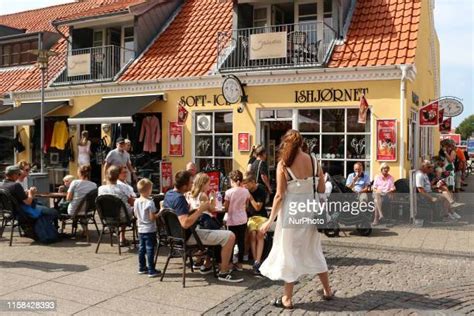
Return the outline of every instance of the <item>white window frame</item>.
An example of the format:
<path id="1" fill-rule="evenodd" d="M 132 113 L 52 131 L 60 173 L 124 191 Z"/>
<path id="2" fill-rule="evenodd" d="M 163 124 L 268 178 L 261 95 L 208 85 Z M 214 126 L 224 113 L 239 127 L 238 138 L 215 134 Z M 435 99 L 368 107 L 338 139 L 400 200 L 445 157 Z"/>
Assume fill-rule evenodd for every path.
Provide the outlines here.
<path id="1" fill-rule="evenodd" d="M 253 17 L 252 26 L 256 28 L 255 23 L 256 19 L 255 18 L 255 11 L 258 10 L 262 9 L 266 9 L 266 21 L 265 26 L 258 26 L 261 27 L 269 27 L 271 26 L 272 18 L 272 14 L 271 5 L 270 4 L 266 5 L 257 5 L 253 6 Z M 263 19 L 260 19 L 256 21 L 263 21 Z"/>
<path id="2" fill-rule="evenodd" d="M 135 31 L 133 23 L 132 25 L 126 25 L 122 26 L 121 31 L 121 45 L 122 49 L 121 58 L 121 66 L 123 67 L 128 61 L 129 60 L 125 60 L 125 38 L 126 40 L 125 33 L 125 29 L 130 28 L 131 28 Z M 135 33 L 134 31 L 133 33 L 134 47 L 134 51 L 136 50 L 135 43 Z M 135 58 L 135 53 L 134 56 L 133 58 Z"/>
<path id="3" fill-rule="evenodd" d="M 234 161 L 235 143 L 233 135 L 234 133 L 234 119 L 235 115 L 232 110 L 200 110 L 198 111 L 193 111 L 192 116 L 192 160 L 195 164 L 196 159 L 210 159 L 212 165 L 215 165 L 215 161 L 216 159 L 220 160 L 225 159 L 232 160 L 232 170 L 234 167 Z M 215 152 L 214 141 L 216 136 L 232 136 L 232 156 L 228 157 L 215 156 Z M 228 133 L 215 133 L 215 113 L 232 113 L 232 132 Z M 197 156 L 195 151 L 196 147 L 196 136 L 212 136 L 212 156 Z M 196 116 L 200 114 L 204 114 L 208 113 L 212 115 L 212 122 L 211 126 L 213 131 L 204 133 L 202 132 L 197 132 L 196 125 Z"/>
<path id="4" fill-rule="evenodd" d="M 374 156 L 372 145 L 374 140 L 374 136 L 372 132 L 374 128 L 374 116 L 371 111 L 369 126 L 370 126 L 370 132 L 348 132 L 347 124 L 348 114 L 348 110 L 357 110 L 359 106 L 331 107 L 326 106 L 324 107 L 298 108 L 297 109 L 279 108 L 258 109 L 256 114 L 257 124 L 256 143 L 259 144 L 264 141 L 263 137 L 262 122 L 283 121 L 292 121 L 292 128 L 298 130 L 299 130 L 299 110 L 319 110 L 320 127 L 318 132 L 301 132 L 302 136 L 319 136 L 319 159 L 322 161 L 343 161 L 344 177 L 345 177 L 353 170 L 347 170 L 347 163 L 360 161 L 370 166 L 366 169 L 372 178 L 374 176 L 372 159 Z M 326 158 L 322 157 L 322 137 L 326 135 L 344 135 L 344 153 L 343 158 Z M 345 123 L 343 132 L 322 132 L 322 116 L 323 110 L 332 110 L 335 109 L 344 109 L 344 117 Z M 369 158 L 347 158 L 347 140 L 349 135 L 362 135 L 369 136 L 368 138 L 370 143 L 366 145 L 366 150 L 369 154 Z M 292 118 L 278 118 L 275 113 L 275 118 L 261 119 L 260 114 L 261 111 L 267 111 L 270 110 L 276 111 L 281 110 L 292 110 L 293 112 Z"/>
<path id="5" fill-rule="evenodd" d="M 294 18 L 295 24 L 299 25 L 300 22 L 299 5 L 306 4 L 312 4 L 316 3 L 317 5 L 316 20 L 315 19 L 317 30 L 317 40 L 320 39 L 322 40 L 324 35 L 323 24 L 318 22 L 323 22 L 324 20 L 324 0 L 296 0 L 294 3 Z"/>

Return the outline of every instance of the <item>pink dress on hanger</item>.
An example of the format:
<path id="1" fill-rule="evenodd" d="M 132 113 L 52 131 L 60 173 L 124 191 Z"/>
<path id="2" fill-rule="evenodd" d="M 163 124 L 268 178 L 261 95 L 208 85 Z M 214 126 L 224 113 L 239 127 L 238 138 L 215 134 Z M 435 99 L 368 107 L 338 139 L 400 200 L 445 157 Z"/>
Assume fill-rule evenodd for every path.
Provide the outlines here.
<path id="1" fill-rule="evenodd" d="M 139 139 L 140 142 L 144 142 L 143 151 L 146 152 L 152 153 L 157 151 L 157 145 L 161 140 L 161 129 L 160 125 L 159 120 L 156 116 L 152 115 L 153 116 L 148 116 L 143 119 Z"/>

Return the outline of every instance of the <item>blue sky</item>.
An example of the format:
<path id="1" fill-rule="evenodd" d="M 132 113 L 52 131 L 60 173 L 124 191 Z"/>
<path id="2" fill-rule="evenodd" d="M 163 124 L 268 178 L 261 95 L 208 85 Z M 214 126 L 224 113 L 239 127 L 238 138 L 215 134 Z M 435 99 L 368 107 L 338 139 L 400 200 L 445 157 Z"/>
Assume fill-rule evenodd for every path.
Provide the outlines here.
<path id="1" fill-rule="evenodd" d="M 474 55 L 473 51 L 474 41 L 474 0 L 436 0 L 435 17 L 436 29 L 440 40 L 441 50 L 441 96 L 455 96 L 462 99 L 465 107 L 464 112 L 461 116 L 454 118 L 454 126 L 456 126 L 466 117 L 474 113 Z M 0 14 L 4 14 L 42 7 L 50 5 L 72 2 L 67 0 L 20 0 L 12 1 L 0 0 Z"/>

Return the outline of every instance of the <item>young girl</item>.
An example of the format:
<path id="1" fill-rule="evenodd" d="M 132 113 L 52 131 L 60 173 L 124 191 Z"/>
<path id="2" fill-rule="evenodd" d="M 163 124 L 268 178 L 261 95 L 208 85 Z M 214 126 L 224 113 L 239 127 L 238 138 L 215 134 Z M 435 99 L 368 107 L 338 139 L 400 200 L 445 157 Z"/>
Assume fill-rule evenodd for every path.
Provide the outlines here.
<path id="1" fill-rule="evenodd" d="M 228 175 L 231 180 L 231 188 L 225 192 L 225 201 L 224 206 L 227 213 L 228 211 L 227 224 L 228 229 L 234 233 L 239 250 L 238 255 L 238 262 L 235 268 L 239 271 L 242 271 L 242 267 L 244 251 L 247 223 L 247 215 L 246 210 L 250 197 L 250 193 L 246 188 L 242 187 L 243 175 L 240 171 L 234 170 Z"/>

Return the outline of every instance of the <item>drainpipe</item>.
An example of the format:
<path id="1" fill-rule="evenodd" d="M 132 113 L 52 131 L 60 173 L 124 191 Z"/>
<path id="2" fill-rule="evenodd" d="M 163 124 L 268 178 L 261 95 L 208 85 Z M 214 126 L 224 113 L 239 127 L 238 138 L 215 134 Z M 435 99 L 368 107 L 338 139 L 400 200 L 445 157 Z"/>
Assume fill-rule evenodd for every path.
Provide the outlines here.
<path id="1" fill-rule="evenodd" d="M 400 136 L 399 140 L 400 148 L 400 178 L 405 178 L 405 146 L 404 142 L 406 123 L 405 115 L 406 109 L 406 81 L 408 76 L 408 72 L 411 68 L 411 65 L 399 65 L 402 73 L 401 77 L 400 90 Z"/>

